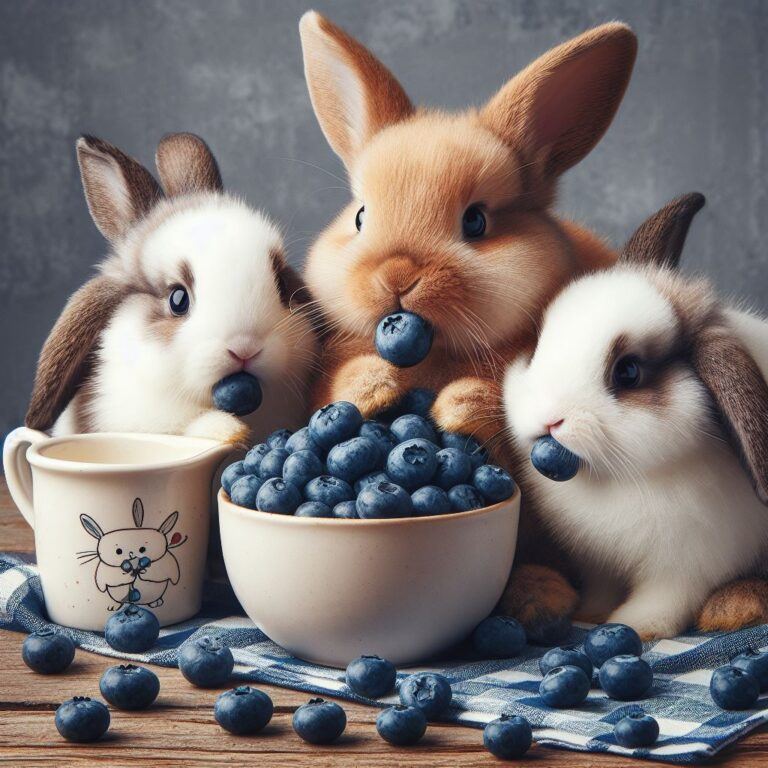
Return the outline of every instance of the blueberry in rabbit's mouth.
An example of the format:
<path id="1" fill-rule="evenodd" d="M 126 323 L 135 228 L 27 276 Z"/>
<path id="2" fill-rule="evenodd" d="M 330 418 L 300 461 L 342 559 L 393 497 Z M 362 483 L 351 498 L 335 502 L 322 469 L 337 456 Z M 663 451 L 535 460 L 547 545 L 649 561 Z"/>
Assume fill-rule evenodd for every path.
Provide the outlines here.
<path id="1" fill-rule="evenodd" d="M 382 358 L 399 367 L 412 367 L 423 361 L 427 356 L 431 348 L 434 338 L 434 329 L 429 322 L 417 314 L 405 311 L 399 311 L 386 316 L 380 321 L 375 334 L 375 345 L 378 353 Z"/>
<path id="2" fill-rule="evenodd" d="M 581 458 L 566 448 L 550 435 L 545 435 L 535 441 L 530 454 L 532 464 L 536 470 L 549 479 L 556 481 L 566 481 L 572 479 L 578 472 L 581 462 Z"/>
<path id="3" fill-rule="evenodd" d="M 258 409 L 262 401 L 262 391 L 260 383 L 256 377 L 244 371 L 240 371 L 225 377 L 215 384 L 213 388 L 213 399 L 215 407 L 220 410 L 231 413 L 237 416 L 245 416 Z"/>

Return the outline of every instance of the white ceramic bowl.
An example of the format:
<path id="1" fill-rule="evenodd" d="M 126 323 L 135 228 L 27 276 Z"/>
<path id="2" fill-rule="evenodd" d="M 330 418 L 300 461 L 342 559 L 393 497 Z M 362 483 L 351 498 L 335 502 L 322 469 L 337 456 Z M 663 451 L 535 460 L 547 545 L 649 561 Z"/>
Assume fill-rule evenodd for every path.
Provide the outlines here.
<path id="1" fill-rule="evenodd" d="M 491 612 L 502 593 L 510 571 L 516 543 L 520 502 L 519 489 L 510 500 L 484 509 L 438 516 L 385 520 L 347 520 L 292 517 L 249 510 L 233 504 L 222 489 L 218 497 L 221 538 L 226 569 L 236 595 L 250 618 L 273 640 L 299 658 L 342 668 L 361 654 L 377 654 L 397 664 L 420 662 L 466 637 L 477 624 Z"/>

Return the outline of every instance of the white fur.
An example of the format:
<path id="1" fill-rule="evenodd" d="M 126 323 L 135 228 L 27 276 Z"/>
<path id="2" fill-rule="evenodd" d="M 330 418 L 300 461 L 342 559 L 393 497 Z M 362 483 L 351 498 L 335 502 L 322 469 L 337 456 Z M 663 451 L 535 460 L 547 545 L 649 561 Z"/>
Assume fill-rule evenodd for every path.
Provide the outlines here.
<path id="1" fill-rule="evenodd" d="M 564 424 L 551 430 L 555 438 L 586 461 L 575 478 L 562 484 L 546 479 L 527 463 L 522 484 L 534 490 L 546 522 L 580 567 L 585 581 L 580 616 L 626 623 L 648 637 L 673 636 L 688 626 L 712 589 L 750 569 L 763 552 L 768 538 L 768 511 L 757 498 L 748 478 L 711 416 L 709 395 L 691 369 L 681 365 L 675 372 L 669 402 L 643 406 L 614 397 L 605 385 L 604 362 L 616 337 L 626 335 L 632 351 L 641 355 L 648 339 L 664 344 L 676 338 L 674 310 L 644 270 L 619 267 L 577 280 L 548 309 L 533 359 L 514 361 L 505 375 L 504 400 L 509 426 L 524 455 L 528 453 L 533 441 L 561 418 Z M 767 376 L 768 322 L 734 310 L 727 313 L 730 321 Z"/>

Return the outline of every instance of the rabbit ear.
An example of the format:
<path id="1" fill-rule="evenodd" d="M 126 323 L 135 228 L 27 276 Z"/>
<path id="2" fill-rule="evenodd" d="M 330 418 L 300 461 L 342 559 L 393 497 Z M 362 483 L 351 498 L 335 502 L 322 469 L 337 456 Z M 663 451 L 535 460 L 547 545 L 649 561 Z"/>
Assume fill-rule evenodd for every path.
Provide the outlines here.
<path id="1" fill-rule="evenodd" d="M 137 497 L 133 502 L 132 511 L 133 518 L 136 528 L 141 528 L 143 524 L 144 515 L 144 511 L 143 504 L 140 498 Z"/>
<path id="2" fill-rule="evenodd" d="M 637 264 L 644 264 L 677 269 L 690 225 L 694 216 L 705 205 L 705 198 L 701 193 L 693 192 L 682 196 L 668 203 L 639 226 L 626 245 L 620 257 L 621 262 Z"/>
<path id="3" fill-rule="evenodd" d="M 89 281 L 71 297 L 49 335 L 40 354 L 33 390 L 25 421 L 27 426 L 40 430 L 49 430 L 91 370 L 93 362 L 92 352 L 101 334 L 126 292 L 125 287 L 104 276 L 98 276 Z"/>
<path id="4" fill-rule="evenodd" d="M 209 191 L 218 192 L 223 190 L 223 183 L 217 163 L 207 144 L 199 137 L 190 133 L 175 133 L 166 135 L 160 142 L 156 152 L 156 163 L 161 183 L 168 197 Z"/>
<path id="5" fill-rule="evenodd" d="M 110 241 L 118 240 L 138 220 L 145 215 L 162 196 L 159 185 L 149 172 L 140 164 L 109 143 L 92 136 L 82 136 L 77 142 L 77 154 L 85 195 L 92 218 L 103 235 Z"/>
<path id="6" fill-rule="evenodd" d="M 338 27 L 316 12 L 310 11 L 302 16 L 299 27 L 302 44 L 305 74 L 313 107 L 323 132 L 332 148 L 349 169 L 360 149 L 379 130 L 412 114 L 413 106 L 401 86 L 387 68 L 362 45 Z"/>
<path id="7" fill-rule="evenodd" d="M 717 323 L 704 329 L 694 341 L 692 361 L 702 381 L 709 391 L 719 411 L 724 426 L 739 453 L 750 476 L 758 496 L 763 503 L 768 504 L 768 386 L 752 356 L 724 323 Z"/>
<path id="8" fill-rule="evenodd" d="M 167 517 L 159 527 L 158 530 L 165 535 L 166 535 L 173 529 L 176 524 L 179 515 L 178 511 L 175 511 Z"/>
<path id="9" fill-rule="evenodd" d="M 615 22 L 599 26 L 545 53 L 507 83 L 480 112 L 481 121 L 508 144 L 522 152 L 526 162 L 542 163 L 545 176 L 556 177 L 578 162 L 589 153 L 608 128 L 617 110 L 629 81 L 637 50 L 637 40 L 631 29 L 622 23 Z"/>
<path id="10" fill-rule="evenodd" d="M 81 514 L 80 517 L 81 524 L 87 533 L 98 540 L 104 535 L 102 530 L 96 521 L 86 514 Z"/>

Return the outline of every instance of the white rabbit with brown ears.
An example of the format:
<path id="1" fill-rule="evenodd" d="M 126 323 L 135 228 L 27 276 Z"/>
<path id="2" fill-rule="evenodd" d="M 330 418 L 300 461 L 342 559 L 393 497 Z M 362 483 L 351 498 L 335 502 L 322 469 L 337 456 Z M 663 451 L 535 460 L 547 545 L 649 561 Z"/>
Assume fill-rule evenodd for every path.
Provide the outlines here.
<path id="1" fill-rule="evenodd" d="M 217 163 L 204 141 L 191 134 L 170 134 L 159 143 L 156 160 L 162 188 L 145 168 L 109 143 L 86 135 L 77 141 L 77 154 L 87 201 L 93 219 L 112 247 L 96 276 L 72 296 L 42 349 L 26 425 L 60 433 L 102 431 L 157 432 L 210 437 L 235 444 L 243 442 L 251 431 L 256 439 L 275 428 L 302 423 L 306 406 L 305 388 L 315 352 L 315 336 L 306 316 L 291 309 L 301 299 L 302 285 L 286 262 L 281 232 L 268 218 L 239 199 L 224 193 Z M 223 377 L 245 369 L 262 383 L 264 399 L 260 408 L 244 420 L 214 409 L 211 388 Z"/>
<path id="2" fill-rule="evenodd" d="M 646 638 L 674 636 L 690 625 L 712 591 L 731 579 L 753 572 L 768 545 L 768 321 L 721 303 L 706 280 L 685 279 L 675 271 L 689 223 L 704 201 L 702 195 L 690 194 L 667 205 L 637 229 L 614 268 L 579 278 L 555 298 L 547 311 L 533 357 L 516 359 L 506 374 L 504 396 L 509 425 L 520 450 L 528 452 L 534 440 L 547 432 L 581 459 L 583 465 L 574 479 L 557 484 L 528 467 L 521 483 L 536 499 L 543 519 L 580 568 L 584 580 L 580 619 L 628 623 Z"/>

